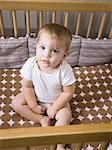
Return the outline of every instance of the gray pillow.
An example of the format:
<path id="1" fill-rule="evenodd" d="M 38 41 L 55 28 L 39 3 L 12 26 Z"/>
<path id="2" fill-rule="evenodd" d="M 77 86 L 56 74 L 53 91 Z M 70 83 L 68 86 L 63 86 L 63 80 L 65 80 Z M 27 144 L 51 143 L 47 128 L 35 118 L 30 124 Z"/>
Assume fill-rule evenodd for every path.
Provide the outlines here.
<path id="1" fill-rule="evenodd" d="M 79 58 L 79 62 L 78 63 L 79 66 L 83 66 L 98 65 L 107 63 L 111 62 L 112 56 L 112 40 L 110 39 L 102 39 L 104 40 L 92 39 L 82 38 L 81 47 Z"/>
<path id="2" fill-rule="evenodd" d="M 72 39 L 70 46 L 70 47 L 67 58 L 66 59 L 67 62 L 73 67 L 77 65 L 78 65 L 79 53 L 80 53 L 81 41 L 81 37 L 76 36 L 78 37 L 73 36 Z"/>
<path id="3" fill-rule="evenodd" d="M 18 68 L 22 67 L 22 66 L 27 59 L 28 57 L 28 50 L 27 39 L 26 37 L 22 37 L 17 39 L 15 38 L 10 38 L 6 39 L 0 38 L 0 68 Z"/>

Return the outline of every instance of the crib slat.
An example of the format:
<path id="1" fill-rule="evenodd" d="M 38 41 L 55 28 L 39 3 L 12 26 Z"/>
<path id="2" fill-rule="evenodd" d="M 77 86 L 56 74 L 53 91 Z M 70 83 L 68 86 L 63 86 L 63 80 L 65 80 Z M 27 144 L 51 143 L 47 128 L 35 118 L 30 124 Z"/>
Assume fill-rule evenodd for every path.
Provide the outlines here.
<path id="1" fill-rule="evenodd" d="M 56 145 L 50 145 L 50 150 L 55 150 Z"/>
<path id="2" fill-rule="evenodd" d="M 83 148 L 83 143 L 74 143 L 76 144 L 71 144 L 71 149 L 74 150 L 81 150 L 82 146 Z"/>
<path id="3" fill-rule="evenodd" d="M 26 29 L 28 36 L 30 33 L 30 11 L 27 11 L 25 12 L 26 16 Z"/>
<path id="4" fill-rule="evenodd" d="M 53 11 L 52 14 L 52 23 L 55 23 L 56 21 L 56 11 Z"/>
<path id="5" fill-rule="evenodd" d="M 112 25 L 111 27 L 109 35 L 109 39 L 110 37 L 112 40 Z"/>
<path id="6" fill-rule="evenodd" d="M 105 23 L 107 14 L 108 13 L 104 13 L 102 18 L 99 30 L 97 38 L 99 39 L 102 38 L 102 35 Z"/>
<path id="7" fill-rule="evenodd" d="M 88 38 L 90 35 L 91 30 L 93 21 L 94 15 L 94 13 L 91 13 L 89 20 L 89 22 L 87 32 L 86 37 Z"/>
<path id="8" fill-rule="evenodd" d="M 1 35 L 4 36 L 5 36 L 4 27 L 3 19 L 2 15 L 2 11 L 0 9 L 0 27 Z"/>
<path id="9" fill-rule="evenodd" d="M 68 25 L 68 12 L 65 12 L 64 25 L 66 28 Z"/>
<path id="10" fill-rule="evenodd" d="M 18 35 L 17 22 L 16 15 L 16 11 L 14 9 L 12 12 L 12 18 L 14 30 L 14 35 L 16 39 Z"/>
<path id="11" fill-rule="evenodd" d="M 108 146 L 109 142 L 104 141 L 106 142 L 101 142 L 101 146 L 100 146 L 99 150 L 106 150 Z"/>
<path id="12" fill-rule="evenodd" d="M 30 150 L 30 147 L 26 147 L 26 150 Z"/>
<path id="13" fill-rule="evenodd" d="M 80 26 L 81 18 L 81 13 L 78 14 L 76 29 L 75 34 L 76 35 L 80 34 L 79 33 Z"/>
<path id="14" fill-rule="evenodd" d="M 39 27 L 40 29 L 43 25 L 43 12 L 41 10 L 39 13 Z"/>
<path id="15" fill-rule="evenodd" d="M 81 149 L 83 145 L 83 143 L 76 143 L 75 145 L 75 149 L 73 150 L 81 150 Z"/>

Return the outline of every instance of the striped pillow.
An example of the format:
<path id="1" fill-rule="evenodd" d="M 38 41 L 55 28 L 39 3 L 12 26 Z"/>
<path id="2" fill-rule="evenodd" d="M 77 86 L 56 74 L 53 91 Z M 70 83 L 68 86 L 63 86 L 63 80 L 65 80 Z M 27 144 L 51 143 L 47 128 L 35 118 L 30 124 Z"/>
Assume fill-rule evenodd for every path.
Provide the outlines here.
<path id="1" fill-rule="evenodd" d="M 0 41 L 0 68 L 18 68 L 22 67 L 22 66 L 28 57 L 28 52 L 27 39 L 26 37 L 22 37 L 17 39 L 15 38 L 11 38 L 5 39 L 1 38 Z"/>
<path id="2" fill-rule="evenodd" d="M 81 37 L 77 37 L 73 36 L 70 46 L 70 47 L 67 58 L 66 59 L 67 62 L 73 67 L 77 65 L 78 65 L 79 53 L 80 53 L 81 41 Z"/>
<path id="3" fill-rule="evenodd" d="M 78 65 L 80 66 L 84 66 L 97 65 L 103 64 L 111 62 L 112 56 L 112 40 L 110 39 L 99 40 L 91 39 L 82 38 L 81 48 L 80 53 Z"/>
<path id="4" fill-rule="evenodd" d="M 28 47 L 29 53 L 29 57 L 32 57 L 36 55 L 36 38 L 30 38 L 29 36 L 28 41 Z"/>
<path id="5" fill-rule="evenodd" d="M 78 60 L 79 56 L 81 39 L 82 38 L 73 36 L 70 47 L 69 53 L 67 58 L 66 59 L 67 62 L 72 66 L 76 66 L 78 64 Z M 36 55 L 36 39 L 34 38 L 28 38 L 28 42 L 29 52 L 29 57 L 32 57 Z"/>

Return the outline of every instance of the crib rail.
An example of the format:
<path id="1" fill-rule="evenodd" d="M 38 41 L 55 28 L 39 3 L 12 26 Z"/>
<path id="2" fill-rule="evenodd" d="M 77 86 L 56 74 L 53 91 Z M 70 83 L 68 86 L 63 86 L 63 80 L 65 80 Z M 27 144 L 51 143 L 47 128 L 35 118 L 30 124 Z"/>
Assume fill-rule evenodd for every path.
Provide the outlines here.
<path id="1" fill-rule="evenodd" d="M 63 18 L 63 22 L 60 23 L 69 28 L 70 27 L 71 28 L 74 35 L 80 35 L 86 37 L 91 37 L 95 36 L 95 38 L 104 38 L 102 37 L 112 38 L 112 21 L 108 21 L 111 20 L 112 13 L 111 15 L 112 9 L 112 1 L 110 0 L 102 0 L 98 1 L 94 0 L 88 1 L 90 0 L 79 0 L 81 1 L 75 0 L 65 0 L 61 1 L 57 0 L 51 1 L 53 0 L 45 0 L 47 1 L 41 0 L 0 0 L 0 29 L 1 35 L 7 37 L 7 35 L 4 23 L 5 22 L 5 18 L 3 16 L 3 11 L 9 11 L 9 13 L 11 13 L 12 22 L 13 26 L 13 33 L 15 37 L 21 36 L 17 33 L 19 32 L 18 26 L 17 15 L 17 11 L 24 11 L 25 16 L 24 17 L 25 24 L 26 34 L 30 34 L 32 33 L 31 28 L 31 11 L 37 11 L 38 15 L 37 22 L 37 29 L 36 33 L 40 29 L 42 25 L 46 23 L 44 19 L 44 12 L 49 12 L 49 21 L 47 22 L 57 23 L 57 19 L 56 19 L 59 14 L 58 12 L 63 12 L 63 17 L 61 13 L 61 18 Z M 89 16 L 86 18 L 87 22 L 87 26 L 83 29 L 85 31 L 82 31 L 82 26 L 85 22 L 85 18 L 84 20 L 83 15 L 84 12 L 89 12 Z M 95 21 L 96 13 L 98 12 L 102 12 L 99 19 Z M 75 13 L 73 12 L 77 12 L 77 14 L 72 14 L 72 20 L 77 20 L 72 22 L 71 24 L 69 19 L 71 16 L 70 12 Z M 98 30 L 96 31 L 96 35 L 92 35 L 91 33 L 96 29 L 96 26 L 98 26 Z M 108 31 L 105 30 L 109 29 L 108 30 Z"/>
<path id="2" fill-rule="evenodd" d="M 111 0 L 102 0 L 98 1 L 94 0 L 88 1 L 90 0 L 79 0 L 81 1 L 75 0 L 62 0 L 64 1 L 57 0 L 51 1 L 53 0 L 45 0 L 47 1 L 43 0 L 0 0 L 0 9 L 15 10 L 15 9 L 18 10 L 39 10 L 41 11 L 46 10 L 55 11 L 53 10 L 57 11 L 61 10 L 62 11 L 111 11 L 112 9 L 112 4 Z"/>
<path id="3" fill-rule="evenodd" d="M 24 146 L 28 148 L 29 147 L 33 145 L 50 145 L 54 145 L 58 143 L 78 143 L 77 145 L 77 149 L 75 147 L 75 150 L 81 148 L 81 143 L 88 142 L 100 141 L 102 144 L 100 150 L 102 149 L 103 150 L 107 143 L 112 140 L 112 124 L 108 123 L 105 123 L 101 124 L 89 124 L 65 126 L 61 127 L 48 127 L 44 128 L 40 127 L 26 128 L 22 128 L 6 129 L 0 130 L 0 148 L 4 148 L 17 147 Z M 52 148 L 51 150 L 53 149 L 53 146 L 50 148 Z M 107 142 L 103 142 L 101 141 L 105 141 Z"/>

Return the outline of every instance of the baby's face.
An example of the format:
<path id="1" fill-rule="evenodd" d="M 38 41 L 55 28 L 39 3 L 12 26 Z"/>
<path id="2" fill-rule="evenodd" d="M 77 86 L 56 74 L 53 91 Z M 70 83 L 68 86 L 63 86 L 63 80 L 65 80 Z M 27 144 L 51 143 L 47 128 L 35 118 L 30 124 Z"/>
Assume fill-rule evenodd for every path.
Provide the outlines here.
<path id="1" fill-rule="evenodd" d="M 36 49 L 36 56 L 38 61 L 38 65 L 42 68 L 44 67 L 54 69 L 58 67 L 59 65 L 65 58 L 67 56 L 66 45 L 64 40 L 60 38 L 59 39 L 55 38 L 52 38 L 51 35 L 50 35 L 47 33 L 42 33 L 39 38 Z"/>

